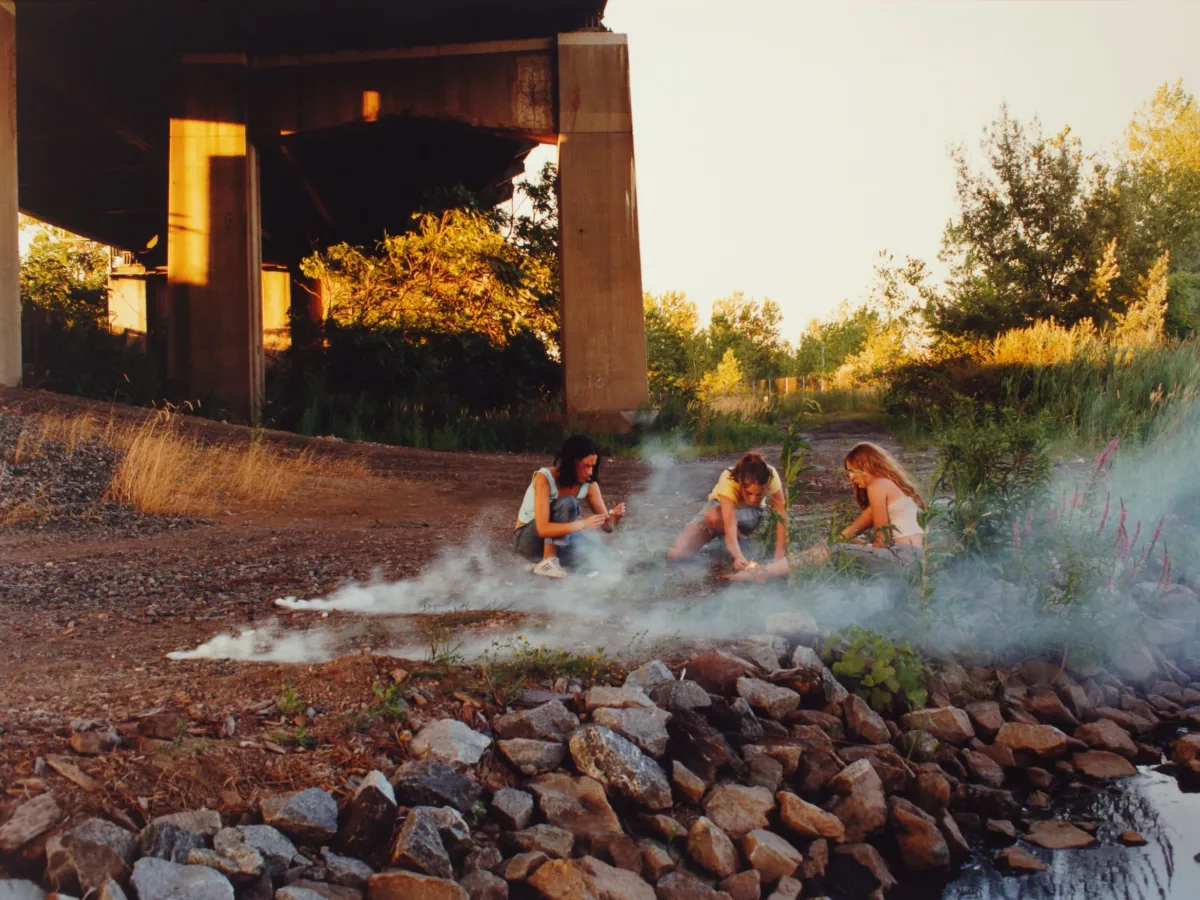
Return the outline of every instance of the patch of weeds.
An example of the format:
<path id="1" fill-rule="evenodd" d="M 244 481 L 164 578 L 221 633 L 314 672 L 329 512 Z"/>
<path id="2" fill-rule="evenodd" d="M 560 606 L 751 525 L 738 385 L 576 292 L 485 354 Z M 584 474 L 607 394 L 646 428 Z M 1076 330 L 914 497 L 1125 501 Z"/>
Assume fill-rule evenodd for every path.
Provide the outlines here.
<path id="1" fill-rule="evenodd" d="M 276 705 L 280 713 L 286 717 L 294 717 L 302 714 L 307 707 L 307 703 L 294 687 L 290 681 L 284 681 L 281 685 L 280 694 L 276 701 Z"/>
<path id="2" fill-rule="evenodd" d="M 854 684 L 854 692 L 880 713 L 890 709 L 894 703 L 903 702 L 912 708 L 921 708 L 927 700 L 926 678 L 930 672 L 920 655 L 906 642 L 898 645 L 886 635 L 855 625 L 847 628 L 844 634 L 834 633 L 831 637 L 833 644 L 844 643 L 840 658 L 830 666 L 835 674 L 851 680 Z"/>
<path id="3" fill-rule="evenodd" d="M 589 683 L 614 680 L 623 677 L 625 669 L 617 660 L 605 656 L 605 647 L 598 647 L 589 653 L 542 645 L 534 647 L 525 636 L 496 643 L 483 654 L 482 666 L 490 688 L 494 685 L 509 695 L 530 680 L 556 679 L 560 677 L 574 678 Z"/>
<path id="4" fill-rule="evenodd" d="M 449 629 L 437 624 L 427 632 L 428 648 L 425 660 L 433 667 L 440 668 L 461 664 L 463 660 L 462 652 L 463 642 L 454 640 Z"/>
<path id="5" fill-rule="evenodd" d="M 309 750 L 315 749 L 319 742 L 315 735 L 311 734 L 305 725 L 299 725 L 292 732 L 277 731 L 269 735 L 271 740 L 281 745 L 294 745 Z"/>
<path id="6" fill-rule="evenodd" d="M 376 682 L 372 688 L 374 700 L 367 712 L 371 718 L 381 717 L 392 720 L 401 721 L 407 719 L 408 703 L 402 698 L 400 686 L 394 682 L 386 684 Z"/>

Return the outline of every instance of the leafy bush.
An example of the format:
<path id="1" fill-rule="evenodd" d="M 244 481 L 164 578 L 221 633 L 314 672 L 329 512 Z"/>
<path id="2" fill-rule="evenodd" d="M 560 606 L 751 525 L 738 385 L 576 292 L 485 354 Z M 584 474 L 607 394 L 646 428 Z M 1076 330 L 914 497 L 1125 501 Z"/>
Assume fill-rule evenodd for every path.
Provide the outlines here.
<path id="1" fill-rule="evenodd" d="M 834 645 L 843 644 L 839 658 L 832 663 L 832 671 L 837 675 L 851 680 L 854 684 L 853 691 L 880 713 L 888 710 L 898 703 L 903 703 L 912 708 L 922 708 L 927 698 L 925 680 L 929 670 L 920 655 L 906 643 L 896 644 L 891 638 L 874 631 L 854 625 L 847 628 L 843 634 L 835 633 L 830 637 Z"/>

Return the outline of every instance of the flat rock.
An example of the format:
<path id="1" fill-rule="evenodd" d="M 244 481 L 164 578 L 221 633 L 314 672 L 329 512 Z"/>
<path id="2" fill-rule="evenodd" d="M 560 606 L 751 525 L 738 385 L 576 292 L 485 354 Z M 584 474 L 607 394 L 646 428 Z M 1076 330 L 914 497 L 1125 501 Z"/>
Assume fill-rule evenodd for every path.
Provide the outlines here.
<path id="1" fill-rule="evenodd" d="M 185 863 L 189 866 L 201 866 L 210 868 L 239 884 L 248 885 L 253 882 L 269 881 L 271 876 L 266 872 L 266 866 L 261 854 L 252 848 L 243 845 L 227 848 L 225 853 L 210 849 L 194 848 L 188 851 Z"/>
<path id="2" fill-rule="evenodd" d="M 578 838 L 600 833 L 613 833 L 622 831 L 621 825 L 608 801 L 601 783 L 589 777 L 552 773 L 539 776 L 525 784 L 537 797 L 542 814 L 548 823 L 565 829 Z"/>
<path id="3" fill-rule="evenodd" d="M 454 878 L 453 866 L 438 829 L 438 821 L 433 815 L 433 810 L 427 807 L 417 807 L 410 810 L 394 839 L 388 856 L 390 864 L 409 868 L 441 878 Z"/>
<path id="4" fill-rule="evenodd" d="M 224 826 L 218 811 L 206 809 L 177 812 L 156 817 L 148 824 L 153 825 L 167 824 L 211 840 Z"/>
<path id="5" fill-rule="evenodd" d="M 843 704 L 847 727 L 854 738 L 872 744 L 882 744 L 890 741 L 891 735 L 882 717 L 871 709 L 864 699 L 852 694 Z"/>
<path id="6" fill-rule="evenodd" d="M 508 900 L 509 894 L 508 886 L 504 879 L 488 871 L 476 870 L 465 875 L 457 882 L 467 893 L 470 900 Z"/>
<path id="7" fill-rule="evenodd" d="M 1078 848 L 1089 846 L 1096 841 L 1095 837 L 1065 821 L 1052 820 L 1033 823 L 1029 829 L 1026 839 L 1030 842 L 1047 849 L 1056 850 Z"/>
<path id="8" fill-rule="evenodd" d="M 676 870 L 662 877 L 655 885 L 656 900 L 731 900 L 730 895 L 722 891 L 717 891 L 690 873 L 682 870 Z"/>
<path id="9" fill-rule="evenodd" d="M 784 776 L 784 766 L 772 756 L 763 754 L 749 759 L 749 768 L 748 783 L 752 786 L 762 787 L 774 793 L 778 791 Z"/>
<path id="10" fill-rule="evenodd" d="M 318 788 L 310 788 L 290 795 L 264 798 L 260 804 L 264 823 L 273 826 L 294 839 L 306 843 L 319 843 L 337 836 L 338 811 L 336 802 L 329 793 Z"/>
<path id="11" fill-rule="evenodd" d="M 146 826 L 139 834 L 140 855 L 163 859 L 182 864 L 186 864 L 188 855 L 192 849 L 203 849 L 209 846 L 209 840 L 198 834 L 181 829 L 169 823 L 155 822 Z"/>
<path id="12" fill-rule="evenodd" d="M 1127 846 L 1145 846 L 1148 842 L 1146 838 L 1136 831 L 1128 830 L 1118 835 L 1118 841 Z"/>
<path id="13" fill-rule="evenodd" d="M 670 713 L 655 707 L 650 709 L 636 708 L 624 708 L 620 709 L 601 707 L 593 713 L 592 720 L 595 724 L 608 728 L 632 742 L 644 752 L 655 758 L 660 758 L 665 754 L 669 738 L 666 726 L 671 717 Z"/>
<path id="14" fill-rule="evenodd" d="M 502 755 L 524 775 L 531 776 L 553 771 L 561 766 L 566 756 L 567 749 L 565 744 L 557 741 L 544 741 L 520 738 L 499 741 L 497 745 Z"/>
<path id="15" fill-rule="evenodd" d="M 495 871 L 508 883 L 525 881 L 541 867 L 550 861 L 550 857 L 540 851 L 526 851 L 515 855 L 504 861 Z"/>
<path id="16" fill-rule="evenodd" d="M 673 712 L 684 710 L 704 709 L 711 706 L 711 696 L 698 684 L 690 679 L 659 684 L 650 689 L 650 695 L 655 704 L 661 708 Z"/>
<path id="17" fill-rule="evenodd" d="M 1004 720 L 999 703 L 992 701 L 975 701 L 965 705 L 964 709 L 976 730 L 987 738 L 993 738 L 1004 724 Z"/>
<path id="18" fill-rule="evenodd" d="M 77 892 L 81 895 L 98 890 L 108 880 L 125 881 L 138 852 L 138 840 L 137 835 L 103 819 L 92 818 L 62 834 L 50 837 L 46 844 L 46 876 L 56 891 L 67 893 Z"/>
<path id="19" fill-rule="evenodd" d="M 1000 819 L 989 819 L 985 822 L 985 830 L 989 837 L 997 838 L 1004 842 L 1012 843 L 1016 841 L 1018 836 L 1015 827 L 1011 821 Z"/>
<path id="20" fill-rule="evenodd" d="M 282 875 L 297 857 L 298 853 L 293 843 L 277 829 L 268 825 L 245 825 L 223 829 L 214 836 L 213 843 L 216 852 L 228 858 L 235 859 L 246 849 L 260 855 L 265 872 L 274 877 Z M 196 850 L 189 854 L 189 861 Z"/>
<path id="21" fill-rule="evenodd" d="M 492 739 L 474 730 L 462 722 L 455 719 L 445 718 L 432 723 L 421 729 L 408 747 L 415 758 L 433 758 L 457 767 L 469 767 L 477 764 L 492 743 Z"/>
<path id="22" fill-rule="evenodd" d="M 213 869 L 202 866 L 183 865 L 152 857 L 144 857 L 135 863 L 130 881 L 131 887 L 139 900 L 234 900 L 234 887 L 228 879 Z"/>
<path id="23" fill-rule="evenodd" d="M 1186 765 L 1192 761 L 1200 758 L 1200 733 L 1190 733 L 1181 737 L 1171 745 L 1170 754 L 1171 761 L 1181 765 Z"/>
<path id="24" fill-rule="evenodd" d="M 507 831 L 518 831 L 528 826 L 532 818 L 534 810 L 534 801 L 532 796 L 526 792 L 512 788 L 503 788 L 494 794 L 490 806 L 492 817 Z"/>
<path id="25" fill-rule="evenodd" d="M 532 709 L 515 712 L 496 717 L 491 723 L 492 730 L 501 739 L 508 740 L 519 738 L 544 741 L 562 740 L 579 726 L 579 719 L 557 699 Z"/>
<path id="26" fill-rule="evenodd" d="M 908 791 L 908 797 L 920 808 L 932 815 L 937 816 L 949 806 L 951 791 L 949 782 L 941 770 L 934 765 L 924 766 L 918 769 Z"/>
<path id="27" fill-rule="evenodd" d="M 749 863 L 760 874 L 762 882 L 770 884 L 792 875 L 804 860 L 802 854 L 783 838 L 765 829 L 760 829 L 749 832 L 741 839 L 742 852 Z"/>
<path id="28" fill-rule="evenodd" d="M 1101 719 L 1079 726 L 1074 733 L 1075 738 L 1082 741 L 1092 748 L 1119 754 L 1130 759 L 1136 758 L 1138 751 L 1137 746 L 1127 731 L 1110 719 Z"/>
<path id="29" fill-rule="evenodd" d="M 306 879 L 298 879 L 289 883 L 275 893 L 275 900 L 333 900 L 362 900 L 363 895 L 361 890 L 345 886 Z M 280 895 L 285 891 L 293 891 L 291 895 Z"/>
<path id="30" fill-rule="evenodd" d="M 521 852 L 541 852 L 549 858 L 566 859 L 571 857 L 575 841 L 573 834 L 568 829 L 546 824 L 540 824 L 505 835 L 504 839 L 509 846 Z"/>
<path id="31" fill-rule="evenodd" d="M 482 794 L 481 787 L 447 764 L 437 760 L 427 759 L 409 761 L 400 766 L 392 780 L 392 786 L 398 803 L 407 806 L 449 806 L 463 813 L 469 813 Z"/>
<path id="32" fill-rule="evenodd" d="M 737 679 L 752 674 L 757 670 L 754 664 L 728 653 L 713 649 L 705 652 L 688 661 L 684 668 L 687 676 L 711 693 L 727 696 L 735 691 Z"/>
<path id="33" fill-rule="evenodd" d="M 649 838 L 644 838 L 637 841 L 641 852 L 642 870 L 644 875 L 651 883 L 656 883 L 667 874 L 676 868 L 676 861 L 664 846 Z"/>
<path id="34" fill-rule="evenodd" d="M 718 886 L 723 891 L 729 895 L 733 900 L 761 900 L 762 879 L 757 870 L 752 868 L 730 876 L 721 881 Z"/>
<path id="35" fill-rule="evenodd" d="M 969 712 L 955 707 L 918 710 L 905 717 L 906 729 L 922 731 L 939 739 L 959 746 L 964 745 L 976 736 Z"/>
<path id="36" fill-rule="evenodd" d="M 990 756 L 983 753 L 970 750 L 963 750 L 963 759 L 973 780 L 997 789 L 1003 785 L 1005 777 L 1003 768 Z"/>
<path id="37" fill-rule="evenodd" d="M 1067 736 L 1056 727 L 1049 725 L 1032 725 L 1009 722 L 1003 725 L 996 736 L 996 743 L 1006 746 L 1016 752 L 1030 752 L 1042 757 L 1052 757 L 1061 755 L 1067 748 Z"/>
<path id="38" fill-rule="evenodd" d="M 671 778 L 673 783 L 685 800 L 694 804 L 700 803 L 707 788 L 705 781 L 693 773 L 677 760 L 672 762 L 672 769 Z"/>
<path id="39" fill-rule="evenodd" d="M 59 822 L 62 817 L 62 812 L 52 792 L 47 791 L 16 806 L 9 818 L 0 829 L 0 853 L 14 853 L 22 846 L 43 834 Z"/>
<path id="40" fill-rule="evenodd" d="M 369 865 L 356 858 L 339 855 L 326 847 L 321 849 L 325 864 L 327 876 L 332 883 L 362 890 L 366 888 L 367 881 L 374 872 Z"/>
<path id="41" fill-rule="evenodd" d="M 381 771 L 374 770 L 364 776 L 347 807 L 344 824 L 341 829 L 337 845 L 353 856 L 367 856 L 386 843 L 393 833 L 398 810 L 394 789 Z"/>
<path id="42" fill-rule="evenodd" d="M 704 800 L 703 806 L 707 817 L 725 832 L 735 839 L 740 838 L 751 831 L 768 828 L 768 816 L 777 807 L 772 792 L 763 788 L 731 784 L 715 786 Z"/>
<path id="43" fill-rule="evenodd" d="M 593 889 L 598 900 L 655 900 L 655 890 L 638 875 L 619 867 L 612 866 L 592 856 L 584 856 L 574 863 L 592 879 Z"/>
<path id="44" fill-rule="evenodd" d="M 876 834 L 886 825 L 888 818 L 887 804 L 881 781 L 869 761 L 864 759 L 853 763 L 829 781 L 836 793 L 844 794 L 833 802 L 829 810 L 842 821 L 845 831 L 843 838 L 846 842 L 857 844 L 869 836 Z"/>
<path id="45" fill-rule="evenodd" d="M 1027 850 L 1016 845 L 999 850 L 994 857 L 996 863 L 1017 874 L 1022 874 L 1047 870 L 1048 866 Z"/>
<path id="46" fill-rule="evenodd" d="M 845 834 L 845 827 L 839 818 L 789 792 L 778 792 L 776 796 L 782 823 L 793 832 L 807 838 L 823 838 L 840 842 Z"/>
<path id="47" fill-rule="evenodd" d="M 631 686 L 616 687 L 602 686 L 592 687 L 586 694 L 584 701 L 587 712 L 592 712 L 600 708 L 625 709 L 655 709 L 655 704 L 647 694 L 639 688 Z"/>
<path id="48" fill-rule="evenodd" d="M 470 900 L 468 893 L 462 886 L 452 881 L 412 872 L 402 871 L 391 871 L 372 875 L 368 883 L 367 900 Z"/>
<path id="49" fill-rule="evenodd" d="M 1040 719 L 1044 722 L 1062 728 L 1073 729 L 1079 725 L 1078 719 L 1066 706 L 1056 692 L 1050 688 L 1043 688 L 1036 691 L 1027 701 L 1029 709 Z"/>
<path id="50" fill-rule="evenodd" d="M 627 676 L 624 683 L 625 687 L 633 687 L 648 692 L 658 685 L 674 681 L 674 677 L 668 667 L 659 660 L 652 660 L 631 671 Z"/>
<path id="51" fill-rule="evenodd" d="M 609 729 L 595 725 L 586 725 L 571 734 L 567 743 L 573 760 L 579 771 L 634 802 L 653 810 L 668 809 L 673 803 L 670 785 L 662 769 L 632 743 Z"/>
<path id="52" fill-rule="evenodd" d="M 1135 775 L 1137 771 L 1131 763 L 1124 756 L 1100 750 L 1091 750 L 1086 752 L 1075 754 L 1072 758 L 1072 763 L 1076 770 L 1091 778 L 1100 779 L 1110 779 Z"/>
<path id="53" fill-rule="evenodd" d="M 830 778 L 826 786 L 830 790 L 837 794 L 848 795 L 859 789 L 882 790 L 882 784 L 875 770 L 867 759 L 860 759 L 841 769 L 837 774 Z"/>
<path id="54" fill-rule="evenodd" d="M 688 853 L 693 861 L 719 878 L 725 878 L 735 873 L 739 866 L 738 853 L 731 839 L 723 830 L 707 817 L 702 816 L 697 818 L 688 831 L 687 840 Z"/>
<path id="55" fill-rule="evenodd" d="M 907 870 L 916 873 L 950 868 L 951 860 L 950 849 L 935 819 L 909 801 L 899 797 L 892 797 L 889 801 L 891 827 L 899 848 L 902 863 Z"/>
<path id="56" fill-rule="evenodd" d="M 743 677 L 736 680 L 736 692 L 754 709 L 764 712 L 773 719 L 780 720 L 798 707 L 801 701 L 801 695 L 794 691 L 756 678 Z"/>

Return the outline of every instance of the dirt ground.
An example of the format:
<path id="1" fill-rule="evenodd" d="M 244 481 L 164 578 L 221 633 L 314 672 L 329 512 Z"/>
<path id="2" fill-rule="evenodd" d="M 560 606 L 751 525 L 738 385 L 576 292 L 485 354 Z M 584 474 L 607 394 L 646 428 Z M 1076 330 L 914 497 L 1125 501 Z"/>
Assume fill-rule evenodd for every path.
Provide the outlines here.
<path id="1" fill-rule="evenodd" d="M 95 808 L 139 825 L 155 814 L 202 804 L 232 812 L 249 807 L 259 795 L 315 784 L 340 792 L 348 775 L 402 761 L 408 733 L 422 721 L 450 714 L 468 721 L 494 700 L 468 667 L 397 659 L 382 652 L 404 631 L 427 635 L 430 624 L 418 615 L 385 624 L 334 611 L 328 617 L 358 624 L 351 653 L 322 664 L 284 664 L 205 660 L 171 661 L 165 655 L 246 626 L 311 621 L 311 614 L 287 613 L 274 605 L 278 597 L 318 598 L 350 580 L 412 578 L 444 548 L 482 540 L 504 548 L 531 472 L 548 461 L 536 455 L 433 452 L 269 433 L 266 440 L 281 446 L 360 460 L 371 473 L 366 477 L 310 478 L 298 494 L 261 508 L 229 508 L 214 519 L 151 533 L 84 521 L 67 528 L 0 527 L 0 786 L 0 822 L 9 804 L 47 782 L 76 815 Z M 631 506 L 629 516 L 650 515 L 682 527 L 731 457 L 676 460 L 652 511 Z M 888 440 L 860 423 L 840 422 L 814 432 L 814 462 L 827 468 L 813 474 L 814 487 L 794 504 L 816 510 L 846 496 L 840 455 L 858 439 Z M 0 407 L 15 415 L 86 412 L 121 418 L 145 414 L 32 391 L 3 390 Z M 648 460 L 604 459 L 601 483 L 608 503 L 636 497 L 654 468 Z M 488 615 L 442 616 L 440 627 L 509 629 L 521 615 L 500 610 Z M 190 419 L 185 427 L 209 441 L 247 441 L 249 429 Z M 407 720 L 383 713 L 388 691 L 401 691 L 413 701 Z M 110 728 L 121 741 L 116 749 L 90 747 Z M 775 462 L 779 448 L 762 448 Z"/>

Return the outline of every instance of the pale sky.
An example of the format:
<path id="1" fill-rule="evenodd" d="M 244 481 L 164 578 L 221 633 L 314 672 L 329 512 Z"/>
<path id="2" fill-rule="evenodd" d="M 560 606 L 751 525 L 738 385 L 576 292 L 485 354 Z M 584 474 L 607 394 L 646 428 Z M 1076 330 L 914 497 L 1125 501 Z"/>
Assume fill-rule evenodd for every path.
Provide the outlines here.
<path id="1" fill-rule="evenodd" d="M 972 150 L 1004 102 L 1021 122 L 1038 115 L 1048 135 L 1069 124 L 1088 152 L 1112 150 L 1136 110 L 1165 82 L 1183 78 L 1186 90 L 1200 93 L 1200 0 L 1137 0 L 1133 2 L 811 2 L 794 0 L 609 0 L 604 24 L 629 36 L 644 288 L 651 291 L 683 290 L 705 316 L 713 300 L 737 290 L 778 301 L 785 315 L 785 336 L 793 342 L 808 320 L 867 294 L 879 250 L 935 261 L 944 224 L 956 211 L 949 147 L 965 142 Z M 543 147 L 531 155 L 530 170 L 555 154 Z"/>

